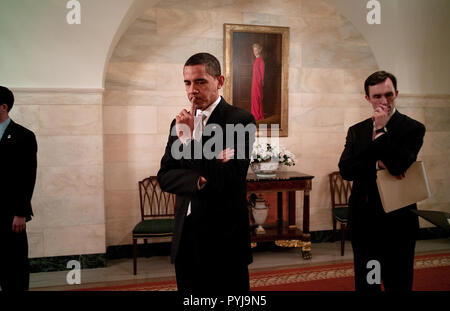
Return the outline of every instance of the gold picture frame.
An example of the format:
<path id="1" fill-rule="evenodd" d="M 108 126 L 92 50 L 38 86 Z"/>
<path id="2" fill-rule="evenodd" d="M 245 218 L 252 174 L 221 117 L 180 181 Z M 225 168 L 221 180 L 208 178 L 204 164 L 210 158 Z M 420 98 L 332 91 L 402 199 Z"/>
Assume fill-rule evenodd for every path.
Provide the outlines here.
<path id="1" fill-rule="evenodd" d="M 288 137 L 288 84 L 289 62 L 289 27 L 281 27 L 235 24 L 224 24 L 224 71 L 225 77 L 224 96 L 228 103 L 232 104 L 251 112 L 255 117 L 258 129 L 257 136 L 271 136 L 271 129 L 274 125 L 279 124 L 279 137 Z"/>

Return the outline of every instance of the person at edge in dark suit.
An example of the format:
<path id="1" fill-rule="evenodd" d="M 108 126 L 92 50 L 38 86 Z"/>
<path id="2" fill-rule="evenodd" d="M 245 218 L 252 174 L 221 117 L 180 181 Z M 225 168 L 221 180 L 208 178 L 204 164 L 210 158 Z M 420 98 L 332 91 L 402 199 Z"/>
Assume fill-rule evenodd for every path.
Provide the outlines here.
<path id="1" fill-rule="evenodd" d="M 256 129 L 254 118 L 251 113 L 229 104 L 218 94 L 226 79 L 221 74 L 220 64 L 216 57 L 207 53 L 199 53 L 189 57 L 184 66 L 183 73 L 186 92 L 191 105 L 191 111 L 183 109 L 171 123 L 169 137 L 158 175 L 158 181 L 162 190 L 177 195 L 171 255 L 171 260 L 175 267 L 178 290 L 182 292 L 244 292 L 249 290 L 249 279 L 248 266 L 252 261 L 249 222 L 246 195 L 246 177 Z M 173 155 L 174 144 L 178 144 L 184 150 L 193 150 L 200 145 L 206 147 L 214 137 L 223 143 L 218 145 L 213 158 L 205 156 L 205 148 L 199 158 L 195 156 L 179 158 Z M 238 125 L 255 127 L 244 135 L 245 139 L 237 139 L 231 144 L 224 139 L 231 131 L 226 125 Z M 223 137 L 213 135 L 218 128 Z"/>
<path id="2" fill-rule="evenodd" d="M 383 209 L 376 182 L 378 169 L 387 169 L 389 173 L 399 179 L 403 179 L 408 169 L 415 160 L 422 145 L 425 132 L 425 126 L 419 122 L 399 112 L 394 105 L 398 94 L 396 78 L 390 73 L 383 71 L 378 71 L 369 76 L 365 82 L 365 98 L 372 105 L 373 111 L 372 117 L 350 127 L 348 131 L 344 150 L 340 158 L 339 167 L 342 177 L 353 182 L 351 195 L 349 201 L 349 226 L 351 233 L 354 258 L 355 287 L 357 291 L 381 291 L 381 282 L 369 282 L 367 276 L 374 266 L 367 266 L 369 261 L 376 260 L 380 263 L 381 280 L 386 291 L 412 291 L 415 245 L 419 227 L 418 217 L 410 210 L 417 209 L 416 203 L 388 213 Z"/>
<path id="3" fill-rule="evenodd" d="M 0 284 L 2 291 L 25 291 L 29 289 L 29 275 L 28 244 L 26 230 L 26 222 L 31 220 L 32 212 L 31 200 L 35 184 L 37 163 L 37 142 L 33 132 L 9 119 L 9 113 L 14 103 L 13 93 L 6 87 L 0 86 L 0 214 L 0 243 L 2 250 L 0 257 Z"/>

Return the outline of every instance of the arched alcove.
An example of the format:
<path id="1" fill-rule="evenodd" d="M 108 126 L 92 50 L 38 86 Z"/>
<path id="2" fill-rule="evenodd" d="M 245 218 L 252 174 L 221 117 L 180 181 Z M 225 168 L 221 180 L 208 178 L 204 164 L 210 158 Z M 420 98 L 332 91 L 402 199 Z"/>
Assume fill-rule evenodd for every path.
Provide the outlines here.
<path id="1" fill-rule="evenodd" d="M 213 53 L 223 64 L 223 23 L 281 26 L 290 27 L 289 88 L 289 136 L 279 141 L 296 155 L 298 163 L 293 169 L 315 175 L 311 197 L 311 230 L 326 230 L 331 228 L 331 219 L 329 203 L 328 173 L 337 169 L 338 158 L 343 148 L 347 127 L 371 113 L 362 96 L 362 83 L 367 76 L 378 68 L 369 46 L 353 25 L 326 2 L 306 0 L 222 1 L 158 1 L 146 7 L 135 21 L 131 23 L 118 42 L 106 67 L 103 114 L 106 229 L 107 245 L 131 244 L 131 232 L 139 217 L 137 181 L 150 175 L 156 175 L 166 144 L 170 123 L 176 113 L 189 106 L 183 87 L 182 70 L 185 60 L 192 54 L 202 51 Z M 298 210 L 303 202 L 300 196 L 297 201 Z M 298 213 L 298 224 L 302 214 Z"/>

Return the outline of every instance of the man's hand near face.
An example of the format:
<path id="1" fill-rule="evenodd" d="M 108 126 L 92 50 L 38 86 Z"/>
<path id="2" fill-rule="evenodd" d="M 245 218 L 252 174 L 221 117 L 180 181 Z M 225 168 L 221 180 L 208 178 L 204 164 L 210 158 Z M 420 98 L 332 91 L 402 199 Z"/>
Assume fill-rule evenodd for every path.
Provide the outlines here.
<path id="1" fill-rule="evenodd" d="M 374 121 L 374 126 L 375 130 L 381 129 L 381 128 L 385 127 L 388 121 L 388 111 L 387 107 L 383 106 L 378 106 L 374 111 L 372 117 L 373 123 Z"/>
<path id="2" fill-rule="evenodd" d="M 194 128 L 195 106 L 196 105 L 192 104 L 190 112 L 188 112 L 184 108 L 176 117 L 176 131 L 178 138 L 183 142 L 181 143 L 186 143 L 187 140 L 192 138 L 192 136 Z"/>

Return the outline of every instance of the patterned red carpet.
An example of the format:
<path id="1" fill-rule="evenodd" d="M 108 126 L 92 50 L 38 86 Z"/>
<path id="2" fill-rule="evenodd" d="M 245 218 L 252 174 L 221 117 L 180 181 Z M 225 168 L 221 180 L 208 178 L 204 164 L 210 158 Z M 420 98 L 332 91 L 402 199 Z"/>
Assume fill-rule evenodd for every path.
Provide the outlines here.
<path id="1" fill-rule="evenodd" d="M 305 267 L 255 272 L 250 273 L 250 282 L 252 291 L 354 291 L 353 267 L 352 263 Z M 419 291 L 450 291 L 450 253 L 438 254 L 416 256 L 415 261 L 414 284 L 414 290 Z M 93 291 L 172 291 L 176 290 L 176 284 L 175 280 L 160 282 L 149 282 L 138 284 L 103 287 L 83 289 Z"/>

